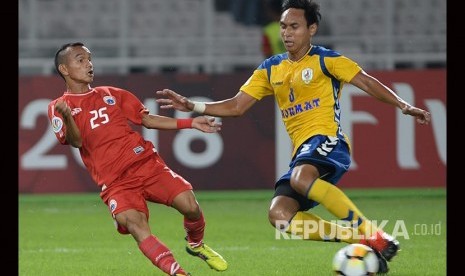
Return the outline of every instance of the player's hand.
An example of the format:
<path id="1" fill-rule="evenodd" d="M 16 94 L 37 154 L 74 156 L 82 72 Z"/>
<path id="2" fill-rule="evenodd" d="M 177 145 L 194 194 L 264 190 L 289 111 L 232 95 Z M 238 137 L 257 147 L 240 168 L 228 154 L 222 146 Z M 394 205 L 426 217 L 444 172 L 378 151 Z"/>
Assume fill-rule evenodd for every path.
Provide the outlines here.
<path id="1" fill-rule="evenodd" d="M 402 109 L 402 113 L 416 117 L 416 121 L 421 124 L 429 124 L 430 120 L 431 120 L 431 116 L 430 112 L 426 111 L 421 109 L 407 104 Z"/>
<path id="2" fill-rule="evenodd" d="M 181 111 L 188 112 L 193 110 L 194 104 L 184 96 L 180 95 L 173 91 L 169 89 L 164 89 L 160 91 L 156 91 L 157 96 L 161 96 L 165 98 L 162 98 L 156 99 L 156 102 L 161 105 L 160 106 L 161 109 L 175 109 Z"/>
<path id="3" fill-rule="evenodd" d="M 58 113 L 62 115 L 63 118 L 68 118 L 68 116 L 71 116 L 71 110 L 70 108 L 65 101 L 61 100 L 58 100 L 55 105 L 55 109 Z"/>
<path id="4" fill-rule="evenodd" d="M 193 119 L 192 123 L 192 127 L 206 133 L 214 133 L 220 131 L 222 126 L 221 122 L 215 122 L 215 117 L 199 116 Z"/>

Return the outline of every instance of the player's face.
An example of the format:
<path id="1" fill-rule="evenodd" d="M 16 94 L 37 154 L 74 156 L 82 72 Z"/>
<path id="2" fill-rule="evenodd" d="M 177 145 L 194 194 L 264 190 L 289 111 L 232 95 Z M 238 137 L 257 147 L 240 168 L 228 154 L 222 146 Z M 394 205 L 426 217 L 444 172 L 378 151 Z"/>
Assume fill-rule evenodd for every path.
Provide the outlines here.
<path id="1" fill-rule="evenodd" d="M 91 61 L 91 54 L 88 48 L 81 46 L 76 46 L 68 49 L 66 60 L 66 66 L 65 75 L 71 79 L 76 82 L 85 83 L 92 83 L 94 75 L 92 62 Z"/>
<path id="2" fill-rule="evenodd" d="M 310 48 L 312 36 L 316 33 L 316 24 L 313 24 L 307 27 L 307 22 L 304 15 L 304 10 L 300 9 L 290 8 L 282 13 L 280 21 L 280 31 L 281 37 L 286 49 L 289 53 L 291 59 L 295 58 L 300 59 L 308 50 Z"/>

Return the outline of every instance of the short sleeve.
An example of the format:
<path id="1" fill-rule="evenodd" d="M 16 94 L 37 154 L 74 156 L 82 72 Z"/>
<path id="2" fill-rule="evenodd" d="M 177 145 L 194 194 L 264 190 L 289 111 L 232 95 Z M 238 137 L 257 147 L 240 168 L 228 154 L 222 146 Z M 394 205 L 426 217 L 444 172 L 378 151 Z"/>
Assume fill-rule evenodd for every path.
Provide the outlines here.
<path id="1" fill-rule="evenodd" d="M 259 100 L 266 96 L 273 95 L 273 90 L 268 79 L 267 74 L 267 69 L 256 69 L 253 73 L 251 77 L 240 87 L 240 90 Z"/>
<path id="2" fill-rule="evenodd" d="M 340 56 L 336 57 L 325 57 L 325 63 L 327 68 L 331 75 L 332 75 L 341 81 L 348 83 L 351 81 L 354 76 L 362 70 L 358 64 L 352 60 L 344 56 Z"/>
<path id="3" fill-rule="evenodd" d="M 118 88 L 113 88 L 114 91 L 112 93 L 117 97 L 118 101 L 117 101 L 123 113 L 128 120 L 135 124 L 141 125 L 143 115 L 147 114 L 150 112 L 137 97 L 132 93 L 126 90 Z"/>

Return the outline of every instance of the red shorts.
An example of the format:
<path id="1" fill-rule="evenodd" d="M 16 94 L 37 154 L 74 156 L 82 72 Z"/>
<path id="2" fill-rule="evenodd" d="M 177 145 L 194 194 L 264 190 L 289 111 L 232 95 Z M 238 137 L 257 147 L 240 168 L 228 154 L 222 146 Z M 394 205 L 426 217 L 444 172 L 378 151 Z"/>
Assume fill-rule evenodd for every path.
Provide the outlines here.
<path id="1" fill-rule="evenodd" d="M 145 213 L 148 219 L 149 213 L 146 201 L 163 204 L 171 207 L 174 198 L 183 191 L 192 190 L 191 184 L 182 177 L 171 170 L 164 162 L 156 151 L 154 154 L 146 158 L 135 163 L 130 167 L 117 179 L 105 188 L 102 189 L 100 196 L 111 212 L 113 217 L 120 212 L 130 209 L 135 209 Z"/>

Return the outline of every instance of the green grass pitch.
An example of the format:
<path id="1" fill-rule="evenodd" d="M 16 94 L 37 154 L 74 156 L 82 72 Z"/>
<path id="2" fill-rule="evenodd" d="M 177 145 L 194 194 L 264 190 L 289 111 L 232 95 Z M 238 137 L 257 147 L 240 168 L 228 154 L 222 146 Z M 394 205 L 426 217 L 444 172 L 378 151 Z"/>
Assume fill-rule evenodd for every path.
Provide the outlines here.
<path id="1" fill-rule="evenodd" d="M 332 275 L 331 262 L 336 251 L 346 244 L 285 239 L 281 235 L 277 240 L 275 229 L 268 223 L 267 212 L 272 194 L 272 189 L 264 191 L 196 191 L 197 198 L 204 212 L 207 221 L 205 242 L 225 257 L 229 264 L 228 270 L 221 272 L 213 271 L 201 260 L 186 253 L 182 217 L 176 210 L 160 205 L 149 203 L 151 231 L 160 238 L 172 251 L 179 263 L 193 275 L 251 276 L 264 275 Z M 27 195 L 19 194 L 19 275 L 26 276 L 106 275 L 110 276 L 129 275 L 134 276 L 163 275 L 139 250 L 131 236 L 118 234 L 109 213 L 97 194 L 37 195 Z M 402 249 L 390 264 L 390 275 L 446 275 L 446 189 L 344 189 L 366 217 L 381 223 L 385 221 L 384 229 L 392 234 L 395 230 Z M 313 209 L 318 215 L 330 220 L 336 219 L 321 206 Z"/>

